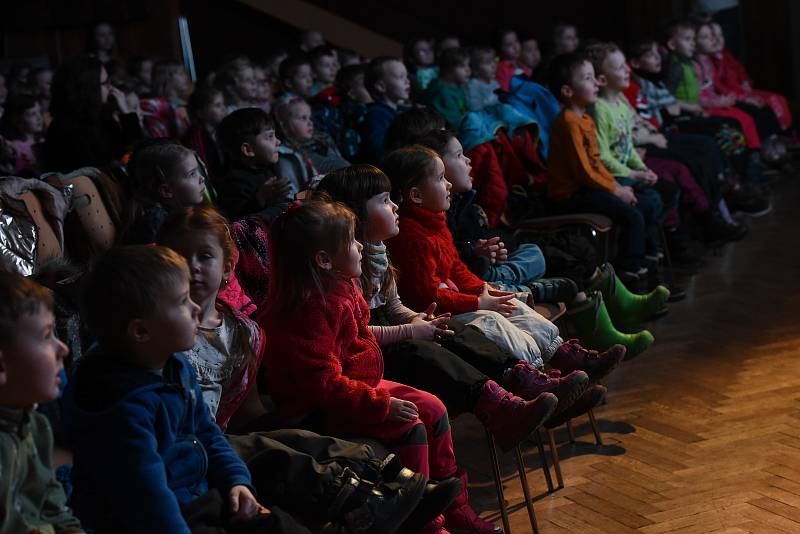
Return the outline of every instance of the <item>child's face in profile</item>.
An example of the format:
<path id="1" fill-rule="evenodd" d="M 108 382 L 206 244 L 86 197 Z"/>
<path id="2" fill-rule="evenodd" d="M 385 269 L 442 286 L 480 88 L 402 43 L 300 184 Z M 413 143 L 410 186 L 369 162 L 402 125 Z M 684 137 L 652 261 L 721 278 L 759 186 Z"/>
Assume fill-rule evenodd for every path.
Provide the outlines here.
<path id="1" fill-rule="evenodd" d="M 298 95 L 304 97 L 310 97 L 313 84 L 313 79 L 311 67 L 309 64 L 304 64 L 299 66 L 299 67 L 294 75 L 291 79 L 291 90 Z"/>
<path id="2" fill-rule="evenodd" d="M 590 62 L 586 61 L 572 73 L 572 82 L 570 86 L 572 93 L 571 101 L 573 104 L 585 107 L 594 103 L 597 101 L 599 88 L 594 72 L 594 68 Z"/>
<path id="3" fill-rule="evenodd" d="M 609 89 L 617 91 L 622 91 L 628 88 L 630 81 L 630 70 L 627 64 L 624 56 L 622 52 L 617 50 L 609 54 L 602 63 L 602 74 L 605 79 L 605 86 Z"/>
<path id="4" fill-rule="evenodd" d="M 421 67 L 426 67 L 431 66 L 434 62 L 434 56 L 432 44 L 429 40 L 419 40 L 414 44 L 413 51 L 413 58 L 416 64 Z"/>
<path id="5" fill-rule="evenodd" d="M 382 81 L 385 87 L 385 91 L 386 99 L 392 102 L 400 102 L 408 99 L 410 92 L 410 82 L 405 65 L 400 60 L 395 60 L 387 63 L 384 67 Z"/>
<path id="6" fill-rule="evenodd" d="M 696 44 L 695 41 L 695 33 L 693 29 L 685 28 L 679 31 L 675 36 L 668 41 L 668 47 L 680 56 L 686 58 L 690 58 L 694 56 Z"/>
<path id="7" fill-rule="evenodd" d="M 454 83 L 458 85 L 466 85 L 469 81 L 471 74 L 471 69 L 468 60 L 465 59 L 464 61 L 455 66 L 452 72 L 452 78 Z"/>
<path id="8" fill-rule="evenodd" d="M 215 127 L 220 124 L 227 114 L 227 109 L 225 105 L 224 97 L 221 93 L 217 93 L 208 104 L 202 113 L 202 120 L 207 124 Z"/>
<path id="9" fill-rule="evenodd" d="M 574 26 L 569 26 L 564 28 L 556 40 L 555 45 L 559 53 L 572 53 L 578 48 L 579 42 L 577 30 Z"/>
<path id="10" fill-rule="evenodd" d="M 201 204 L 204 200 L 205 180 L 199 169 L 197 159 L 193 153 L 189 153 L 183 157 L 176 167 L 172 175 L 168 181 L 162 194 L 174 206 L 182 207 Z"/>
<path id="11" fill-rule="evenodd" d="M 149 367 L 156 368 L 163 367 L 165 362 L 162 358 L 167 357 L 174 353 L 189 350 L 194 346 L 200 308 L 191 298 L 189 280 L 187 276 L 176 283 L 168 284 L 162 292 L 155 309 L 146 319 L 141 319 L 142 323 L 147 332 L 148 339 L 154 346 L 152 353 L 153 361 L 139 363 Z"/>
<path id="12" fill-rule="evenodd" d="M 710 25 L 703 25 L 698 30 L 695 39 L 697 53 L 706 55 L 716 53 L 716 42 Z"/>
<path id="13" fill-rule="evenodd" d="M 265 129 L 252 140 L 251 146 L 253 163 L 259 166 L 269 165 L 277 163 L 279 158 L 279 153 L 278 149 L 280 142 L 276 135 L 274 129 Z"/>
<path id="14" fill-rule="evenodd" d="M 508 32 L 502 37 L 501 44 L 501 52 L 503 59 L 514 61 L 520 58 L 521 46 L 517 34 L 514 32 Z"/>
<path id="15" fill-rule="evenodd" d="M 44 129 L 44 124 L 40 106 L 37 102 L 34 106 L 24 111 L 20 119 L 21 121 L 20 130 L 26 134 L 40 134 Z"/>
<path id="16" fill-rule="evenodd" d="M 314 64 L 314 76 L 318 82 L 327 86 L 334 83 L 339 67 L 336 57 L 332 55 L 326 55 L 317 59 Z"/>
<path id="17" fill-rule="evenodd" d="M 306 141 L 314 137 L 314 126 L 311 117 L 311 108 L 306 102 L 300 101 L 292 105 L 290 116 L 285 126 L 286 132 L 291 138 L 302 141 Z"/>
<path id="18" fill-rule="evenodd" d="M 717 52 L 721 52 L 725 47 L 725 37 L 721 26 L 717 23 L 712 23 L 711 26 L 715 42 L 714 51 Z"/>
<path id="19" fill-rule="evenodd" d="M 440 158 L 435 158 L 431 167 L 430 175 L 423 180 L 419 185 L 411 189 L 416 191 L 416 205 L 431 212 L 443 212 L 448 210 L 450 206 L 452 184 L 445 178 L 445 168 L 444 164 Z"/>
<path id="20" fill-rule="evenodd" d="M 520 62 L 526 66 L 532 69 L 538 66 L 541 61 L 541 55 L 538 43 L 536 39 L 528 39 L 522 43 L 520 57 Z"/>
<path id="21" fill-rule="evenodd" d="M 38 403 L 52 401 L 58 397 L 60 381 L 59 373 L 63 368 L 63 360 L 68 353 L 68 347 L 56 337 L 54 314 L 42 303 L 34 313 L 21 315 L 16 324 L 15 336 L 11 343 L 0 348 L 0 360 L 2 367 L 0 374 L 0 396 L 3 404 L 21 408 L 26 408 Z"/>
<path id="22" fill-rule="evenodd" d="M 356 278 L 360 277 L 362 272 L 361 265 L 362 258 L 361 253 L 363 245 L 353 238 L 345 250 L 339 252 L 331 257 L 333 270 L 344 276 L 351 278 Z"/>
<path id="23" fill-rule="evenodd" d="M 253 68 L 256 87 L 256 100 L 262 102 L 268 102 L 272 101 L 272 93 L 271 86 L 266 69 L 262 68 Z"/>
<path id="24" fill-rule="evenodd" d="M 497 67 L 493 55 L 485 54 L 476 65 L 475 73 L 475 77 L 484 82 L 490 82 L 495 79 L 495 75 Z"/>
<path id="25" fill-rule="evenodd" d="M 384 192 L 373 196 L 367 201 L 366 206 L 367 222 L 366 227 L 369 233 L 364 237 L 371 242 L 382 241 L 394 237 L 399 233 L 399 219 L 397 215 L 398 206 L 391 200 L 389 192 Z"/>
<path id="26" fill-rule="evenodd" d="M 647 51 L 640 55 L 638 59 L 635 60 L 635 64 L 636 68 L 644 72 L 651 73 L 657 73 L 661 72 L 662 66 L 662 60 L 657 45 L 654 43 Z"/>
<path id="27" fill-rule="evenodd" d="M 473 180 L 471 176 L 471 160 L 464 155 L 462 146 L 457 138 L 451 137 L 446 145 L 442 160 L 444 164 L 446 178 L 452 185 L 452 192 L 457 193 L 462 193 L 472 190 Z"/>

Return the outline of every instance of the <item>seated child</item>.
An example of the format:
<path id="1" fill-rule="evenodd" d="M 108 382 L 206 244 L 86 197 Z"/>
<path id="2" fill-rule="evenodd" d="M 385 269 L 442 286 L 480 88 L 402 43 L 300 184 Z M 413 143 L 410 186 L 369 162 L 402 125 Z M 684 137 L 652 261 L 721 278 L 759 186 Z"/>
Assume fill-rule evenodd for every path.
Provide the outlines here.
<path id="1" fill-rule="evenodd" d="M 311 50 L 309 54 L 309 60 L 311 65 L 314 81 L 311 91 L 311 96 L 317 95 L 322 90 L 332 85 L 335 81 L 337 73 L 340 67 L 335 50 L 331 46 L 324 45 Z"/>
<path id="2" fill-rule="evenodd" d="M 227 105 L 227 114 L 239 109 L 254 106 L 257 95 L 257 88 L 253 66 L 245 56 L 230 61 L 221 67 L 214 81 L 217 88 L 223 91 L 225 101 Z"/>
<path id="3" fill-rule="evenodd" d="M 646 220 L 643 213 L 635 207 L 640 200 L 631 187 L 620 185 L 601 162 L 596 127 L 587 110 L 598 99 L 598 87 L 591 62 L 584 56 L 577 54 L 568 54 L 555 57 L 551 65 L 550 81 L 551 91 L 558 96 L 565 106 L 553 125 L 548 163 L 549 176 L 548 187 L 548 198 L 555 204 L 554 209 L 563 212 L 596 212 L 610 217 L 619 231 L 618 251 L 616 261 L 619 273 L 624 282 L 638 282 L 639 278 L 647 274 L 647 269 L 644 265 L 645 247 L 648 226 L 653 224 L 654 220 Z M 653 214 L 651 207 L 645 198 L 648 208 L 647 213 Z"/>
<path id="4" fill-rule="evenodd" d="M 281 212 L 292 191 L 292 187 L 289 179 L 276 177 L 273 169 L 279 158 L 279 150 L 280 142 L 276 136 L 273 122 L 263 110 L 251 107 L 238 110 L 225 117 L 217 130 L 218 141 L 228 161 L 228 171 L 218 193 L 218 203 L 222 211 L 231 219 L 237 219 L 249 215 L 255 215 L 268 219 L 274 218 Z"/>
<path id="5" fill-rule="evenodd" d="M 592 113 L 595 123 L 601 160 L 607 171 L 614 176 L 619 184 L 632 187 L 638 199 L 637 206 L 647 222 L 645 258 L 649 259 L 654 268 L 661 256 L 659 250 L 659 231 L 668 212 L 677 204 L 679 189 L 675 184 L 662 180 L 641 160 L 633 142 L 633 131 L 636 115 L 622 92 L 629 86 L 630 70 L 620 49 L 614 43 L 599 43 L 588 47 L 587 54 L 592 62 L 601 87 L 599 97 L 594 103 Z"/>
<path id="6" fill-rule="evenodd" d="M 284 507 L 291 512 L 313 520 L 341 523 L 354 531 L 389 531 L 416 507 L 424 482 L 420 475 L 405 475 L 396 479 L 402 492 L 382 484 L 391 476 L 382 464 L 391 462 L 377 458 L 370 448 L 301 430 L 288 429 L 263 432 L 269 418 L 261 401 L 256 381 L 256 375 L 263 356 L 265 341 L 263 333 L 256 323 L 218 299 L 219 290 L 226 287 L 232 274 L 232 262 L 236 250 L 226 219 L 210 206 L 185 208 L 171 215 L 160 230 L 158 242 L 172 248 L 186 259 L 191 276 L 190 297 L 200 306 L 198 331 L 194 347 L 182 354 L 193 367 L 206 405 L 220 427 L 230 433 L 247 428 L 260 432 L 239 436 L 227 436 L 233 448 L 251 469 L 254 484 L 261 498 Z M 365 491 L 368 481 L 362 482 L 361 475 L 378 481 L 370 470 L 380 469 L 381 482 L 376 490 Z M 444 489 L 437 486 L 428 490 L 429 494 L 439 493 Z M 453 479 L 449 484 L 460 488 L 460 483 Z M 397 510 L 387 514 L 389 506 Z M 356 495 L 347 497 L 355 489 Z"/>
<path id="7" fill-rule="evenodd" d="M 440 397 L 451 413 L 472 412 L 484 423 L 503 449 L 511 449 L 549 418 L 561 418 L 565 410 L 573 411 L 573 403 L 583 392 L 589 377 L 577 370 L 564 378 L 550 377 L 495 346 L 479 332 L 449 320 L 449 313 L 433 318 L 434 303 L 423 313 L 418 313 L 404 306 L 397 294 L 395 275 L 383 241 L 398 235 L 397 206 L 389 197 L 391 184 L 384 173 L 372 165 L 356 165 L 327 175 L 320 183 L 316 191 L 330 194 L 333 200 L 345 203 L 357 215 L 356 236 L 363 245 L 362 273 L 359 281 L 362 294 L 370 307 L 371 329 L 381 345 L 387 377 L 420 387 Z M 520 396 L 507 392 L 498 382 L 514 385 Z M 553 413 L 552 398 L 541 393 L 553 393 L 557 398 L 557 414 Z"/>
<path id="8" fill-rule="evenodd" d="M 129 173 L 132 179 L 134 201 L 128 216 L 129 219 L 122 233 L 122 242 L 130 244 L 146 244 L 153 243 L 159 227 L 170 211 L 189 205 L 198 205 L 207 201 L 205 179 L 199 169 L 197 155 L 191 150 L 179 144 L 163 140 L 154 140 L 139 147 L 134 151 L 128 165 Z"/>
<path id="9" fill-rule="evenodd" d="M 324 134 L 316 134 L 311 116 L 311 107 L 304 99 L 294 96 L 284 96 L 279 99 L 275 107 L 275 112 L 278 134 L 282 142 L 278 149 L 280 156 L 275 169 L 278 175 L 289 180 L 291 187 L 289 194 L 291 199 L 300 191 L 307 188 L 320 175 L 350 165 L 342 157 L 333 139 Z"/>
<path id="10" fill-rule="evenodd" d="M 610 372 L 622 359 L 627 350 L 622 345 L 611 345 L 601 354 L 588 352 L 574 340 L 564 343 L 555 325 L 516 298 L 514 293 L 498 290 L 471 273 L 459 257 L 451 234 L 447 227 L 445 214 L 450 206 L 450 184 L 445 177 L 444 164 L 436 152 L 417 144 L 391 152 L 381 164 L 392 184 L 392 197 L 400 202 L 399 216 L 402 222 L 398 238 L 389 241 L 389 248 L 401 274 L 398 283 L 399 294 L 412 306 L 421 308 L 434 301 L 442 311 L 453 313 L 455 320 L 475 327 L 505 350 L 541 369 L 547 363 L 564 373 L 582 369 L 594 380 Z"/>
<path id="11" fill-rule="evenodd" d="M 223 156 L 216 140 L 216 129 L 228 113 L 222 91 L 209 84 L 204 84 L 195 89 L 189 100 L 188 109 L 192 124 L 185 136 L 181 140 L 184 145 L 193 150 L 205 164 L 212 182 L 217 186 L 221 185 L 221 180 L 224 175 Z"/>
<path id="12" fill-rule="evenodd" d="M 56 479 L 53 463 L 53 438 L 50 426 L 45 416 L 35 410 L 37 404 L 55 400 L 59 396 L 60 374 L 68 349 L 56 336 L 52 296 L 48 290 L 17 274 L 0 272 L 0 473 L 0 530 L 10 533 L 33 532 L 54 532 L 60 534 L 80 534 L 84 532 L 80 522 L 66 505 L 67 498 L 61 485 Z"/>
<path id="13" fill-rule="evenodd" d="M 574 24 L 568 23 L 558 23 L 553 30 L 553 55 L 557 56 L 562 54 L 573 53 L 577 50 L 580 44 L 577 28 Z"/>
<path id="14" fill-rule="evenodd" d="M 410 95 L 410 83 L 405 65 L 398 58 L 384 57 L 375 58 L 369 63 L 365 75 L 365 85 L 374 101 L 368 106 L 362 129 L 362 145 L 361 160 L 370 163 L 377 163 L 383 155 L 385 137 L 390 125 L 398 113 L 398 106 L 407 101 Z"/>
<path id="15" fill-rule="evenodd" d="M 152 73 L 152 93 L 140 101 L 140 107 L 143 113 L 143 128 L 149 137 L 178 139 L 185 134 L 189 126 L 189 119 L 186 108 L 186 102 L 192 90 L 191 81 L 182 63 L 176 61 L 168 60 L 155 63 Z"/>
<path id="16" fill-rule="evenodd" d="M 277 508 L 267 512 L 254 498 L 249 470 L 235 454 L 210 415 L 190 365 L 178 353 L 194 346 L 199 308 L 190 298 L 189 272 L 184 258 L 164 246 L 114 248 L 97 261 L 88 276 L 82 297 L 83 318 L 99 344 L 82 358 L 65 393 L 66 433 L 74 454 L 74 507 L 87 526 L 98 532 L 189 532 L 199 522 L 207 522 L 224 531 L 234 522 L 248 521 L 238 527 L 250 533 L 277 523 L 305 530 Z M 109 313 L 108 302 L 114 302 L 114 313 Z"/>
<path id="17" fill-rule="evenodd" d="M 466 52 L 460 49 L 451 49 L 444 52 L 439 59 L 440 76 L 431 82 L 423 95 L 424 102 L 435 109 L 444 116 L 450 128 L 458 130 L 465 115 L 469 110 L 467 103 L 467 85 L 470 81 L 471 71 L 469 64 L 469 57 Z"/>
<path id="18" fill-rule="evenodd" d="M 253 65 L 254 76 L 256 87 L 256 95 L 253 103 L 254 107 L 258 107 L 268 113 L 272 112 L 272 106 L 274 98 L 273 91 L 273 82 L 268 67 L 263 63 L 257 63 Z"/>
<path id="19" fill-rule="evenodd" d="M 352 160 L 358 157 L 361 145 L 361 137 L 360 132 L 366 115 L 367 107 L 372 101 L 372 97 L 365 88 L 364 81 L 366 66 L 359 64 L 345 67 L 339 70 L 333 86 L 323 90 L 312 99 L 312 115 L 315 131 L 325 134 L 334 140 L 343 158 L 347 160 Z"/>
<path id="20" fill-rule="evenodd" d="M 7 147 L 13 150 L 13 168 L 8 170 L 14 175 L 37 175 L 39 168 L 36 156 L 34 152 L 34 145 L 43 141 L 44 122 L 40 104 L 35 97 L 22 94 L 11 97 L 6 104 L 2 117 L 0 132 L 6 140 Z"/>
<path id="21" fill-rule="evenodd" d="M 714 38 L 714 46 L 711 58 L 714 63 L 716 74 L 714 82 L 718 92 L 725 94 L 734 94 L 756 105 L 764 103 L 770 107 L 778 119 L 781 129 L 788 130 L 792 124 L 792 116 L 785 96 L 777 93 L 755 89 L 752 80 L 742 65 L 725 46 L 725 37 L 721 26 L 715 22 L 711 22 L 711 27 Z"/>
<path id="22" fill-rule="evenodd" d="M 468 109 L 472 111 L 479 111 L 499 103 L 498 91 L 500 86 L 496 79 L 495 74 L 497 67 L 494 50 L 488 47 L 476 47 L 471 50 L 470 57 L 470 69 L 472 76 L 469 80 L 467 87 Z"/>
<path id="23" fill-rule="evenodd" d="M 521 45 L 517 33 L 510 29 L 504 29 L 499 32 L 499 38 L 497 44 L 500 51 L 500 60 L 496 66 L 495 76 L 500 88 L 505 91 L 509 91 L 511 79 L 515 76 L 521 75 L 530 76 L 532 73 L 532 69 L 520 61 L 521 51 Z"/>
<path id="24" fill-rule="evenodd" d="M 281 62 L 279 70 L 279 75 L 282 93 L 290 94 L 304 98 L 308 98 L 312 96 L 313 77 L 311 64 L 308 56 L 303 54 L 288 57 Z"/>
<path id="25" fill-rule="evenodd" d="M 537 39 L 531 36 L 521 39 L 521 48 L 519 58 L 519 64 L 533 72 L 541 64 L 541 52 Z"/>
<path id="26" fill-rule="evenodd" d="M 409 468 L 438 480 L 456 475 L 464 482 L 464 490 L 444 513 L 425 528 L 425 532 L 442 532 L 443 528 L 483 533 L 500 532 L 498 527 L 479 518 L 470 506 L 466 495 L 466 472 L 456 466 L 447 412 L 440 400 L 429 393 L 383 379 L 383 359 L 378 342 L 369 327 L 369 309 L 356 283 L 361 271 L 361 244 L 354 239 L 355 214 L 341 204 L 312 200 L 284 214 L 272 224 L 270 258 L 274 273 L 270 283 L 270 307 L 263 325 L 267 336 L 264 376 L 267 388 L 276 404 L 280 418 L 286 423 L 312 420 L 324 432 L 371 437 L 385 442 Z"/>
<path id="27" fill-rule="evenodd" d="M 420 95 L 426 90 L 428 86 L 439 74 L 439 68 L 435 63 L 435 58 L 433 44 L 433 40 L 426 38 L 417 38 L 410 41 L 404 48 L 404 61 L 411 75 L 413 91 L 415 95 Z"/>

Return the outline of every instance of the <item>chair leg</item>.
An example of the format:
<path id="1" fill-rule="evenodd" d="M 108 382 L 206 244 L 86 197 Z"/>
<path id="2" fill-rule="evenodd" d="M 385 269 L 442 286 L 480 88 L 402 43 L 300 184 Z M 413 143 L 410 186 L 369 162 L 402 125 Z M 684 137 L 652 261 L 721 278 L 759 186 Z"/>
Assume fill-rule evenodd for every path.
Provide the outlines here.
<path id="1" fill-rule="evenodd" d="M 564 483 L 560 467 L 560 461 L 555 441 L 554 430 L 549 428 L 547 431 L 550 451 L 552 459 L 556 477 L 557 484 L 559 489 L 564 488 Z"/>
<path id="2" fill-rule="evenodd" d="M 667 242 L 666 233 L 662 225 L 660 229 L 662 244 L 663 242 L 665 260 L 667 269 L 669 274 L 669 280 L 671 287 L 675 287 L 675 280 L 673 268 L 670 251 Z"/>
<path id="3" fill-rule="evenodd" d="M 572 427 L 571 420 L 566 422 L 566 427 L 570 443 L 575 445 L 576 440 L 574 432 Z"/>
<path id="4" fill-rule="evenodd" d="M 539 530 L 531 497 L 530 487 L 528 483 L 526 469 L 520 447 L 516 445 L 515 451 L 519 476 L 523 491 L 530 523 L 533 534 L 539 534 Z"/>
<path id="5" fill-rule="evenodd" d="M 536 429 L 533 433 L 541 461 L 543 472 L 548 489 L 548 493 L 553 493 L 555 490 L 549 468 L 547 457 L 545 453 L 539 429 Z"/>
<path id="6" fill-rule="evenodd" d="M 503 486 L 496 445 L 493 437 L 487 428 L 486 433 L 487 440 L 495 483 L 496 490 L 504 531 L 505 534 L 511 534 L 511 531 L 507 508 L 504 495 Z"/>
<path id="7" fill-rule="evenodd" d="M 597 446 L 603 446 L 603 440 L 596 422 L 593 410 L 588 410 L 588 416 L 592 430 L 594 434 Z"/>

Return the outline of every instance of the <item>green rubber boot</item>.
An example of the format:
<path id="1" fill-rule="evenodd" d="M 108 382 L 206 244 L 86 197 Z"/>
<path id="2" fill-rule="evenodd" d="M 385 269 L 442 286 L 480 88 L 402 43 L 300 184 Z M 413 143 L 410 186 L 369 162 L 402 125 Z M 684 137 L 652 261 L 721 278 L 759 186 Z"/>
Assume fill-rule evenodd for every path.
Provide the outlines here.
<path id="1" fill-rule="evenodd" d="M 608 313 L 617 327 L 626 330 L 637 327 L 646 320 L 666 313 L 666 302 L 670 295 L 670 291 L 663 285 L 659 285 L 649 293 L 641 295 L 630 292 L 616 275 L 611 264 L 607 263 L 600 268 L 600 273 L 591 283 L 590 289 L 599 290 L 602 294 Z"/>
<path id="2" fill-rule="evenodd" d="M 575 328 L 578 337 L 584 347 L 602 352 L 615 344 L 623 344 L 627 350 L 624 360 L 629 360 L 644 352 L 654 341 L 654 337 L 647 329 L 633 334 L 628 334 L 618 331 L 613 324 L 605 305 L 603 295 L 598 291 L 588 296 L 587 301 L 571 309 L 568 316 Z"/>

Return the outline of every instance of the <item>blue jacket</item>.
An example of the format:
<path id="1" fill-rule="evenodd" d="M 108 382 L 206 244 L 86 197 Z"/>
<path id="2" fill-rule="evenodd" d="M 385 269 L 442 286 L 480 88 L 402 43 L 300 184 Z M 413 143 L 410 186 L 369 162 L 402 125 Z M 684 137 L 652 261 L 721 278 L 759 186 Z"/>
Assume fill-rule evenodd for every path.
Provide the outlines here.
<path id="1" fill-rule="evenodd" d="M 384 153 L 386 135 L 391 124 L 397 115 L 398 111 L 385 103 L 379 102 L 369 104 L 363 124 L 362 141 L 362 149 L 361 158 L 368 163 L 377 164 L 381 159 Z"/>
<path id="2" fill-rule="evenodd" d="M 548 153 L 550 132 L 555 119 L 561 111 L 560 104 L 554 95 L 545 87 L 522 76 L 516 76 L 511 79 L 509 93 L 506 97 L 506 101 L 520 113 L 533 119 L 539 126 L 539 145 L 542 155 L 546 158 Z"/>
<path id="3" fill-rule="evenodd" d="M 65 420 L 67 436 L 74 453 L 74 482 L 73 505 L 87 527 L 99 532 L 186 533 L 191 532 L 182 517 L 180 505 L 205 494 L 211 485 L 226 495 L 230 487 L 237 485 L 252 486 L 249 471 L 231 448 L 209 413 L 191 367 L 182 356 L 174 355 L 165 366 L 161 376 L 94 351 L 81 360 L 65 393 Z"/>

